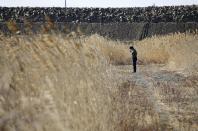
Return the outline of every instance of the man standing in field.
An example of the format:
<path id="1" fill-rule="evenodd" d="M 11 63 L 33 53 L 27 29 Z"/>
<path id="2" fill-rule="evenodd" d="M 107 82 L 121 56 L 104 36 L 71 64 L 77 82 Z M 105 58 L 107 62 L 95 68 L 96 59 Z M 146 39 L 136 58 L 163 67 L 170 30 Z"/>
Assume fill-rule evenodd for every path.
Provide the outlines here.
<path id="1" fill-rule="evenodd" d="M 130 45 L 130 52 L 132 53 L 132 57 L 133 69 L 134 74 L 136 72 L 136 68 L 137 58 L 137 52 L 132 45 L 131 47 Z"/>

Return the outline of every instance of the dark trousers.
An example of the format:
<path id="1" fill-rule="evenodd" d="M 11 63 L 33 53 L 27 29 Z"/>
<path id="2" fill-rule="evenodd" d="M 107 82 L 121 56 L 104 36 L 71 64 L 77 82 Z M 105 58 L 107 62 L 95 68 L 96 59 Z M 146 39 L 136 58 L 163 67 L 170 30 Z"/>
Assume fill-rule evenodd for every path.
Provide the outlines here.
<path id="1" fill-rule="evenodd" d="M 136 67 L 137 59 L 133 59 L 133 72 L 136 72 Z"/>

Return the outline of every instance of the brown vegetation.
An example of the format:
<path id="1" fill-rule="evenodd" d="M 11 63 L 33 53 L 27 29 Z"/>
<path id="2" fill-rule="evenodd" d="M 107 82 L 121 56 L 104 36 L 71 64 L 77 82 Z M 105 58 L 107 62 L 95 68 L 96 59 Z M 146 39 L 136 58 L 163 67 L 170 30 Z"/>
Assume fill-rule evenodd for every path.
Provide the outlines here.
<path id="1" fill-rule="evenodd" d="M 137 48 L 139 60 L 143 62 L 138 75 L 131 75 L 131 66 L 122 66 L 129 64 L 131 57 L 128 49 L 129 45 L 125 45 L 121 42 L 108 40 L 98 35 L 86 36 L 79 36 L 74 33 L 67 35 L 56 33 L 46 33 L 45 34 L 25 35 L 18 36 L 12 35 L 8 37 L 0 35 L 0 130 L 5 131 L 19 130 L 38 131 L 63 131 L 67 130 L 72 131 L 77 131 L 81 130 L 90 131 L 120 131 L 143 130 L 161 130 L 165 129 L 170 130 L 178 129 L 185 130 L 195 130 L 197 127 L 197 82 L 197 35 L 183 34 L 179 34 L 149 38 L 145 40 L 136 42 L 133 45 Z M 161 63 L 166 66 L 154 65 L 150 66 L 153 63 Z M 181 73 L 175 71 L 176 68 L 180 68 Z M 182 73 L 188 72 L 185 77 Z M 173 61 L 176 67 L 172 66 Z"/>
<path id="2" fill-rule="evenodd" d="M 197 33 L 193 34 L 188 33 L 184 33 L 182 34 L 178 33 L 176 34 L 172 34 L 164 36 L 155 36 L 151 38 L 143 39 L 145 40 L 135 42 L 135 46 L 137 49 L 139 53 L 138 58 L 139 56 L 139 60 L 146 64 L 153 63 L 157 63 L 166 64 L 170 71 L 171 70 L 178 70 L 178 69 L 182 70 L 186 69 L 190 72 L 197 73 L 197 69 L 198 69 L 197 65 L 198 57 L 198 50 L 197 52 L 198 46 L 198 37 Z"/>

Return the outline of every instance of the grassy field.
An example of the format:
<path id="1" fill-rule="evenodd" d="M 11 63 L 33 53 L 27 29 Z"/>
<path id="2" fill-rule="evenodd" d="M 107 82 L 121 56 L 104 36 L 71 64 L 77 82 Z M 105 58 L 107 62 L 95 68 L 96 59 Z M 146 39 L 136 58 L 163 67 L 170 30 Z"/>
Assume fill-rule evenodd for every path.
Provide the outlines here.
<path id="1" fill-rule="evenodd" d="M 41 34 L 0 36 L 0 130 L 5 131 L 82 131 L 120 131 L 143 130 L 147 131 L 160 130 L 187 130 L 196 131 L 198 127 L 198 115 L 197 111 L 198 107 L 198 50 L 198 38 L 197 34 L 173 34 L 165 36 L 157 36 L 140 41 L 131 42 L 130 44 L 118 41 L 112 41 L 97 35 L 88 36 L 78 35 L 74 33 L 67 35 L 59 33 L 45 33 Z M 138 50 L 138 70 L 137 74 L 132 74 L 130 62 L 131 57 L 128 49 L 131 44 Z"/>

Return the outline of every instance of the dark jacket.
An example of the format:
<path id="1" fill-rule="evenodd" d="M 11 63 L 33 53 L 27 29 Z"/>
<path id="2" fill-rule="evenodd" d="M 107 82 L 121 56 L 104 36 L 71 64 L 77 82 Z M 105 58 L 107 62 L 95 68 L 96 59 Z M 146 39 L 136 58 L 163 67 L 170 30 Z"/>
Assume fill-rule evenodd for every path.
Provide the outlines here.
<path id="1" fill-rule="evenodd" d="M 132 51 L 132 57 L 133 61 L 137 61 L 137 51 L 134 49 L 130 50 Z"/>

